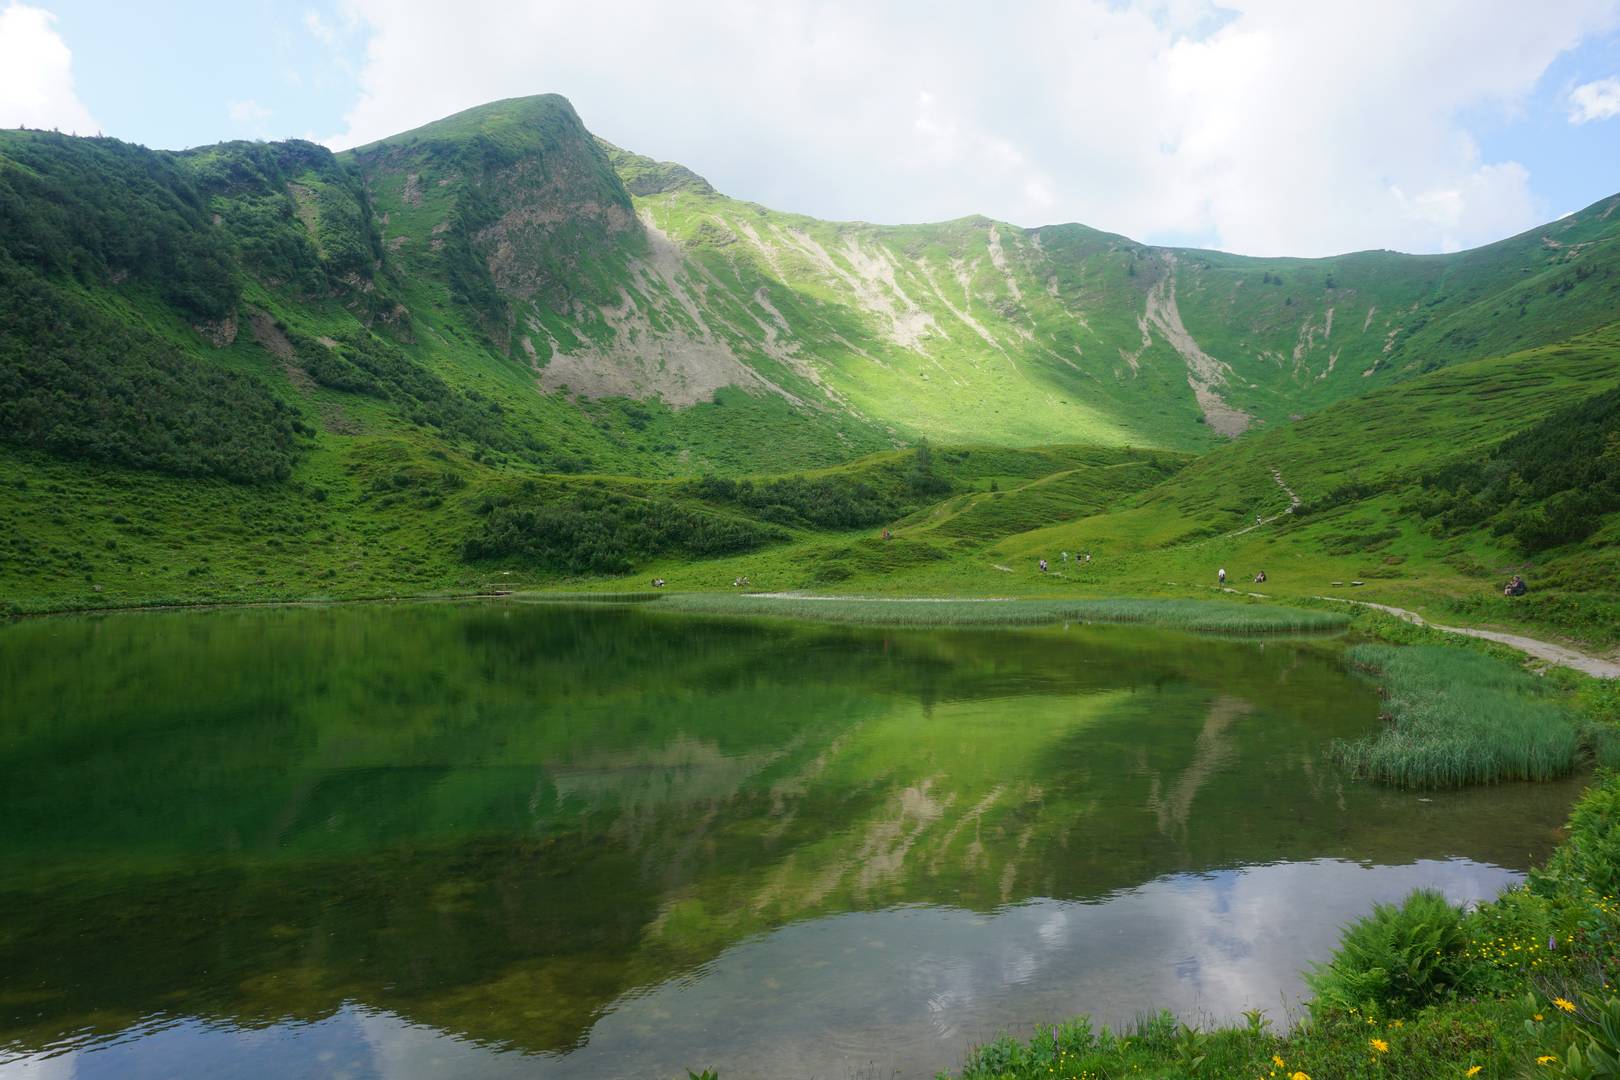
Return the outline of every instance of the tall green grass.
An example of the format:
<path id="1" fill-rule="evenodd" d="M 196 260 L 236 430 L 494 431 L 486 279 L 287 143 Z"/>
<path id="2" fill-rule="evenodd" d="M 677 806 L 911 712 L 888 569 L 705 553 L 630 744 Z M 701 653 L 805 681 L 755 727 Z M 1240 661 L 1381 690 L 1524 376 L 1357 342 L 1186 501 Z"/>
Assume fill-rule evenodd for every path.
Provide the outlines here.
<path id="1" fill-rule="evenodd" d="M 1581 762 L 1587 744 L 1581 725 L 1541 681 L 1505 661 L 1464 648 L 1441 646 L 1395 647 L 1383 645 L 1357 645 L 1348 651 L 1349 662 L 1371 674 L 1385 691 L 1390 724 L 1383 731 L 1353 742 L 1336 741 L 1332 754 L 1356 776 L 1408 788 L 1437 789 L 1510 780 L 1545 780 L 1570 774 Z"/>
<path id="2" fill-rule="evenodd" d="M 1297 609 L 1280 606 L 1173 599 L 1020 600 L 923 600 L 847 598 L 804 598 L 692 593 L 667 595 L 656 607 L 685 613 L 742 616 L 770 616 L 814 621 L 893 626 L 1021 626 L 1071 622 L 1098 622 L 1147 624 L 1204 632 L 1244 634 L 1335 630 L 1347 624 L 1349 617 L 1340 612 Z"/>

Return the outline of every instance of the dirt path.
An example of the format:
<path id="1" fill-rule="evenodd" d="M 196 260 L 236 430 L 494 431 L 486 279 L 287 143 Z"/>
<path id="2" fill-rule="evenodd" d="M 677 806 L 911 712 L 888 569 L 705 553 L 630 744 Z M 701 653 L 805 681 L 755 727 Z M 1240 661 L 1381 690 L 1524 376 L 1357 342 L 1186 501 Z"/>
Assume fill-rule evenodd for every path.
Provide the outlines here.
<path id="1" fill-rule="evenodd" d="M 1276 467 L 1268 467 L 1275 482 L 1282 491 L 1288 495 L 1290 502 L 1288 507 L 1277 514 L 1261 518 L 1254 523 L 1238 530 L 1222 535 L 1221 539 L 1225 539 L 1243 535 L 1264 525 L 1275 521 L 1285 514 L 1293 514 L 1302 503 L 1302 499 L 1287 485 L 1279 471 Z"/>
<path id="2" fill-rule="evenodd" d="M 1429 626 L 1440 631 L 1484 639 L 1512 647 L 1551 664 L 1571 669 L 1599 678 L 1620 678 L 1620 663 L 1593 656 L 1556 644 L 1518 635 L 1467 627 L 1452 627 L 1428 622 L 1415 612 L 1379 603 L 1324 596 L 1317 599 L 1361 605 L 1388 613 L 1420 626 Z"/>

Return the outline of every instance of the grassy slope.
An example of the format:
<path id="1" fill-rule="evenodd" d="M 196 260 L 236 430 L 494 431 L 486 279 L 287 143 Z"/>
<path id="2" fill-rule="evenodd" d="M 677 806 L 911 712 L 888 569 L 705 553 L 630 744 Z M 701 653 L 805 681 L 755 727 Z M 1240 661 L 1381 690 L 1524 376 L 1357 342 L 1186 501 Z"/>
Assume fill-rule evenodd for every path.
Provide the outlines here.
<path id="1" fill-rule="evenodd" d="M 658 574 L 683 587 L 724 588 L 744 573 L 757 585 L 995 593 L 1201 590 L 1215 564 L 1272 570 L 1274 591 L 1299 597 L 1355 576 L 1382 599 L 1435 601 L 1478 591 L 1512 556 L 1489 538 L 1432 541 L 1399 514 L 1397 490 L 1218 543 L 1213 537 L 1283 503 L 1267 469 L 1276 466 L 1308 501 L 1350 479 L 1404 475 L 1445 455 L 1491 444 L 1567 398 L 1602 384 L 1612 364 L 1613 334 L 1436 375 L 1290 426 L 1287 416 L 1460 357 L 1551 337 L 1614 312 L 1614 200 L 1499 245 L 1444 258 L 1365 253 L 1336 260 L 1263 260 L 1152 248 L 1076 225 L 1025 231 L 978 218 L 903 228 L 817 222 L 724 198 L 689 171 L 598 145 L 560 97 L 489 105 L 337 158 L 310 144 L 230 144 L 174 155 L 44 133 L 0 132 L 0 170 L 24 195 L 0 208 L 20 222 L 56 222 L 55 263 L 10 251 L 36 280 L 190 361 L 236 373 L 263 387 L 306 425 L 287 481 L 257 486 L 52 457 L 37 449 L 0 445 L 0 588 L 20 608 L 178 597 L 346 596 L 557 580 L 536 565 L 465 565 L 457 555 L 482 499 L 534 480 L 543 494 L 567 497 L 581 482 L 649 498 L 664 477 L 833 469 L 930 432 L 977 446 L 949 465 L 950 498 L 901 522 L 887 545 L 873 532 L 794 532 L 792 543 L 735 560 L 648 562 L 630 580 Z M 1205 449 L 1219 442 L 1199 420 L 1184 361 L 1147 308 L 1173 295 L 1189 332 L 1230 370 L 1214 389 L 1269 424 L 1128 506 L 1186 459 L 1165 452 L 1000 452 L 983 443 L 1084 442 Z M 1537 592 L 1533 623 L 1604 639 L 1612 527 L 1554 562 L 1569 583 L 1563 608 Z M 626 396 L 585 397 L 548 381 L 565 368 L 632 392 L 678 397 L 719 380 L 688 407 Z M 405 381 L 347 385 L 359 354 L 387 360 Z M 1030 571 L 1034 556 L 1087 548 L 1101 557 L 1079 574 L 1058 559 L 1045 579 Z M 169 186 L 154 202 L 117 201 L 143 173 Z M 159 259 L 137 250 L 160 215 L 173 236 Z M 90 159 L 123 159 L 116 182 L 96 178 Z M 71 206 L 64 162 L 83 172 Z M 88 210 L 102 216 L 88 235 L 72 233 Z"/>
<path id="2" fill-rule="evenodd" d="M 634 501 L 666 501 L 695 513 L 750 521 L 746 510 L 701 499 L 688 482 L 590 474 L 537 477 L 517 469 L 484 466 L 460 454 L 446 454 L 416 431 L 325 439 L 302 461 L 294 487 L 255 487 L 66 462 L 32 450 L 0 453 L 1 580 L 5 603 L 19 611 L 148 603 L 366 597 L 578 584 L 570 576 L 539 570 L 519 559 L 464 563 L 461 546 L 479 528 L 479 507 L 506 497 L 554 504 L 583 493 L 622 495 Z M 1079 504 L 1099 506 L 1156 482 L 1185 462 L 1183 455 L 1085 447 L 1052 447 L 1034 451 L 982 447 L 936 449 L 935 473 L 958 489 L 1062 480 Z M 721 559 L 680 565 L 704 568 L 716 587 L 729 586 L 738 566 L 780 558 L 810 565 L 811 551 L 825 557 L 815 568 L 823 576 L 851 575 L 866 565 L 869 550 L 887 558 L 896 548 L 873 548 L 872 530 L 819 530 L 771 525 L 786 532 L 790 542 L 738 561 Z M 891 451 L 799 476 L 891 490 L 911 454 Z M 1061 520 L 1073 512 L 1068 502 L 1034 507 L 1000 528 L 1007 533 L 1033 522 Z M 977 545 L 973 539 L 945 537 L 925 548 L 929 559 Z M 613 587 L 614 577 L 585 580 L 590 588 Z M 691 584 L 691 574 L 675 572 L 676 579 Z"/>
<path id="3" fill-rule="evenodd" d="M 1259 568 L 1268 572 L 1266 595 L 1296 601 L 1326 594 L 1363 598 L 1509 628 L 1521 627 L 1607 649 L 1620 640 L 1615 581 L 1620 522 L 1615 515 L 1588 541 L 1527 560 L 1506 539 L 1475 532 L 1446 537 L 1432 536 L 1406 507 L 1423 473 L 1451 460 L 1473 457 L 1563 406 L 1620 384 L 1619 325 L 1559 345 L 1457 365 L 1325 410 L 1312 417 L 1242 439 L 1202 457 L 1141 494 L 1103 489 L 1093 473 L 1089 490 L 1110 496 L 1101 507 L 1083 497 L 1052 498 L 1072 471 L 1031 478 L 1002 477 L 993 493 L 988 482 L 898 524 L 892 542 L 877 538 L 819 539 L 708 563 L 659 562 L 650 568 L 677 588 L 722 589 L 745 573 L 756 589 L 833 589 L 849 593 L 1025 596 L 1210 595 L 1220 566 L 1240 590 Z M 1500 597 L 1500 582 L 1517 569 L 1535 584 L 1530 596 L 1510 604 Z M 1306 504 L 1323 508 L 1300 515 L 1284 513 L 1291 501 L 1272 476 L 1273 467 Z M 1080 566 L 1060 560 L 1060 552 L 1090 552 L 1094 560 Z M 1044 556 L 1052 570 L 1042 575 L 1034 564 Z M 1257 513 L 1268 522 L 1252 529 Z"/>
<path id="4" fill-rule="evenodd" d="M 1614 591 L 1616 519 L 1585 543 L 1527 560 L 1505 540 L 1473 532 L 1443 539 L 1427 534 L 1406 507 L 1424 470 L 1478 454 L 1551 412 L 1620 383 L 1620 328 L 1611 327 L 1560 345 L 1458 365 L 1342 405 L 1204 457 L 1128 509 L 1020 536 L 990 553 L 1021 564 L 1054 547 L 1100 552 L 1112 587 L 1212 586 L 1215 568 L 1225 566 L 1236 585 L 1266 569 L 1265 593 L 1289 598 L 1348 593 L 1350 580 L 1363 581 L 1358 597 L 1512 626 L 1527 625 L 1611 646 L 1620 636 Z M 1497 594 L 1507 573 L 1526 570 L 1538 587 L 1525 602 L 1505 604 Z M 1307 504 L 1325 508 L 1305 515 L 1282 514 L 1289 500 L 1272 477 L 1273 468 Z M 1245 531 L 1257 513 L 1268 516 L 1267 524 Z"/>
<path id="5" fill-rule="evenodd" d="M 813 357 L 826 386 L 863 413 L 888 420 L 905 431 L 958 439 L 982 429 L 987 416 L 1008 443 L 1039 443 L 1064 432 L 1091 440 L 1200 449 L 1219 441 L 1202 427 L 1185 360 L 1150 309 L 1150 293 L 1174 307 L 1194 341 L 1222 366 L 1211 390 L 1261 423 L 1275 423 L 1442 365 L 1553 341 L 1608 321 L 1620 300 L 1620 225 L 1613 197 L 1558 222 L 1474 251 L 1442 257 L 1369 252 L 1328 259 L 1256 259 L 1213 252 L 1155 248 L 1074 224 L 1027 230 L 981 218 L 912 227 L 823 222 L 724 197 L 685 170 L 615 150 L 614 160 L 635 185 L 640 214 L 682 245 L 692 277 L 712 284 L 708 302 L 723 303 L 740 352 L 771 322 L 770 352 Z"/>
<path id="6" fill-rule="evenodd" d="M 1490 245 L 1453 255 L 1411 256 L 1382 250 L 1321 259 L 1252 259 L 1213 252 L 1178 252 L 1180 308 L 1188 329 L 1211 354 L 1233 362 L 1239 376 L 1254 385 L 1233 392 L 1236 400 L 1274 421 L 1462 360 L 1505 354 L 1559 340 L 1610 322 L 1620 303 L 1620 218 L 1615 217 L 1620 195 L 1562 219 Z"/>

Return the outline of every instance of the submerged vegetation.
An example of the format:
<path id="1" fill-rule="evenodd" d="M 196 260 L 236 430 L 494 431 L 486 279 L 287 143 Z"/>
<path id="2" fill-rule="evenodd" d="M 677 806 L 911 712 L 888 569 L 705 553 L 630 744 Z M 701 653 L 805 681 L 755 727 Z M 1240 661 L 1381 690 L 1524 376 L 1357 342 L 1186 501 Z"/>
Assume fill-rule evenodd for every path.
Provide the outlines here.
<path id="1" fill-rule="evenodd" d="M 1389 724 L 1383 731 L 1354 742 L 1335 744 L 1334 756 L 1358 777 L 1410 788 L 1446 788 L 1511 780 L 1543 780 L 1571 774 L 1597 739 L 1606 753 L 1613 737 L 1605 730 L 1584 738 L 1580 721 L 1549 687 L 1520 668 L 1491 656 L 1460 647 L 1359 645 L 1348 650 L 1349 662 L 1371 673 L 1385 691 Z"/>

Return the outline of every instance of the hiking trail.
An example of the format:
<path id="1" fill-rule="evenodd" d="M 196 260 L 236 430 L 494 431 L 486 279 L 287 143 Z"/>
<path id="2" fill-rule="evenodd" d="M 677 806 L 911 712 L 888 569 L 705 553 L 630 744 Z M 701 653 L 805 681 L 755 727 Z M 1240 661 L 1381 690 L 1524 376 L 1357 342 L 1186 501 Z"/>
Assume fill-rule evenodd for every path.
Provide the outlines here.
<path id="1" fill-rule="evenodd" d="M 1551 664 L 1571 669 L 1597 678 L 1608 679 L 1620 678 L 1620 663 L 1586 654 L 1564 646 L 1519 635 L 1468 627 L 1449 626 L 1428 622 L 1415 612 L 1384 604 L 1338 597 L 1319 596 L 1318 599 L 1364 606 L 1382 611 L 1419 626 L 1428 626 L 1443 632 L 1464 635 L 1503 644 Z"/>

